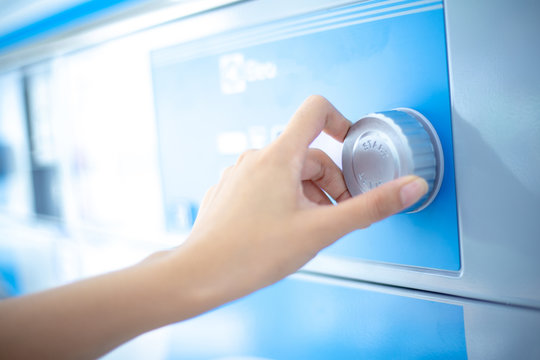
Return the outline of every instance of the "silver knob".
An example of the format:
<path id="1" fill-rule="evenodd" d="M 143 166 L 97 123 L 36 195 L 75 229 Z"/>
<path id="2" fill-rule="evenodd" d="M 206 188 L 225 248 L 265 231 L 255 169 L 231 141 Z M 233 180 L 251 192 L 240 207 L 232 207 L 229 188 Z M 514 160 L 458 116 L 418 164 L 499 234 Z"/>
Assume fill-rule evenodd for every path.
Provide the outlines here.
<path id="1" fill-rule="evenodd" d="M 349 192 L 354 196 L 368 191 L 384 183 L 402 176 L 414 174 L 425 179 L 429 186 L 428 193 L 414 205 L 405 211 L 410 213 L 417 212 L 428 206 L 435 198 L 440 188 L 443 179 L 444 163 L 441 143 L 433 126 L 423 115 L 414 110 L 406 108 L 399 108 L 394 110 L 369 114 L 357 121 L 350 129 L 345 139 L 343 148 L 342 159 L 343 172 Z"/>

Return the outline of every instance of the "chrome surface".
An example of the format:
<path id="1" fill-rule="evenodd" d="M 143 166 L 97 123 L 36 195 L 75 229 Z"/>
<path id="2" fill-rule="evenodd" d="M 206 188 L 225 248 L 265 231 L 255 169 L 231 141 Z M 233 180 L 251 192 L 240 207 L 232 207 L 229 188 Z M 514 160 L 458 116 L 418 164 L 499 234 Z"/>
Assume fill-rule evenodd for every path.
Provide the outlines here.
<path id="1" fill-rule="evenodd" d="M 353 196 L 364 193 L 382 184 L 406 175 L 416 175 L 425 179 L 429 186 L 428 194 L 407 211 L 411 213 L 420 211 L 429 205 L 435 198 L 441 186 L 444 168 L 442 146 L 435 130 L 429 121 L 417 111 L 405 108 L 400 108 L 395 110 L 370 114 L 357 121 L 351 128 L 344 142 L 342 158 L 343 162 L 343 171 L 347 186 Z"/>

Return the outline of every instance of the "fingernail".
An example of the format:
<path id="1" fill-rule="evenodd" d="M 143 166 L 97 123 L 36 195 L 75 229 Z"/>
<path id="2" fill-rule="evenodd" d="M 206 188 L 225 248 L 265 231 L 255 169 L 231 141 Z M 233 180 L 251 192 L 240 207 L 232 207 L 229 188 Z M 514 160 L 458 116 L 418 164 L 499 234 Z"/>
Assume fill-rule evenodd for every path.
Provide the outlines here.
<path id="1" fill-rule="evenodd" d="M 423 196 L 427 193 L 428 189 L 428 185 L 425 180 L 421 178 L 417 178 L 403 186 L 400 191 L 400 196 L 403 208 L 407 208 L 414 204 Z"/>

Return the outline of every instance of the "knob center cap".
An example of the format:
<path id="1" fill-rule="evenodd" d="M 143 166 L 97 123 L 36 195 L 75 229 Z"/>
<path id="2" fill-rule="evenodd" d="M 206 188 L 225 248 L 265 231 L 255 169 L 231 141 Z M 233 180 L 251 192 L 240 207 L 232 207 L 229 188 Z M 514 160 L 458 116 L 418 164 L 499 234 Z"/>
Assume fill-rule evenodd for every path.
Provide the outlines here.
<path id="1" fill-rule="evenodd" d="M 366 192 L 382 184 L 395 178 L 399 173 L 399 164 L 396 160 L 396 149 L 385 135 L 377 131 L 369 131 L 359 137 L 355 143 L 353 150 L 355 160 L 353 163 L 353 171 L 362 192 Z"/>

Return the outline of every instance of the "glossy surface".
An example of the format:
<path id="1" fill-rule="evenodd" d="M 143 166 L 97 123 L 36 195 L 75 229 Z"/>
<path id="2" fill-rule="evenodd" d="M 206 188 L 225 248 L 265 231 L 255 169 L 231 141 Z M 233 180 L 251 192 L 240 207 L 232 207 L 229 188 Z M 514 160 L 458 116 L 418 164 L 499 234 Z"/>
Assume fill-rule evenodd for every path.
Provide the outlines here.
<path id="1" fill-rule="evenodd" d="M 414 175 L 422 177 L 428 183 L 428 193 L 404 212 L 412 213 L 420 211 L 427 207 L 435 198 L 440 188 L 443 176 L 443 153 L 439 139 L 432 125 L 423 115 L 412 109 L 401 108 L 394 110 L 369 114 L 363 117 L 353 124 L 344 141 L 342 156 L 342 168 L 347 187 L 352 196 L 356 196 L 367 192 L 387 182 L 403 176 Z"/>
<path id="2" fill-rule="evenodd" d="M 540 56 L 540 47 L 538 42 L 540 2 L 532 0 L 524 0 L 514 3 L 500 0 L 492 1 L 487 0 L 475 1 L 448 1 L 447 17 L 453 105 L 452 112 L 453 117 L 460 226 L 466 271 L 462 279 L 463 293 L 473 293 L 485 298 L 540 307 L 540 262 L 537 257 L 540 252 L 540 187 L 537 182 L 540 177 L 540 68 L 537 60 Z M 483 284 L 479 290 L 476 284 Z"/>
<path id="3" fill-rule="evenodd" d="M 439 195 L 429 208 L 417 214 L 395 216 L 360 232 L 352 233 L 327 250 L 325 254 L 449 270 L 459 270 L 460 262 L 455 196 L 443 12 L 441 2 L 404 2 L 399 5 L 373 1 L 298 17 L 181 45 L 155 52 L 152 59 L 163 181 L 169 229 L 187 231 L 192 209 L 199 203 L 207 188 L 218 181 L 221 171 L 232 164 L 242 151 L 263 146 L 277 135 L 302 101 L 309 95 L 318 93 L 327 97 L 347 118 L 354 119 L 376 110 L 409 107 L 418 110 L 431 120 L 439 135 L 445 151 L 445 175 Z"/>
<path id="4" fill-rule="evenodd" d="M 461 306 L 369 291 L 347 287 L 289 278 L 238 301 L 210 313 L 174 326 L 170 358 L 203 359 L 237 357 L 255 357 L 269 359 L 390 359 L 394 358 L 407 359 L 427 358 L 432 359 L 467 359 L 463 319 L 463 310 Z"/>

